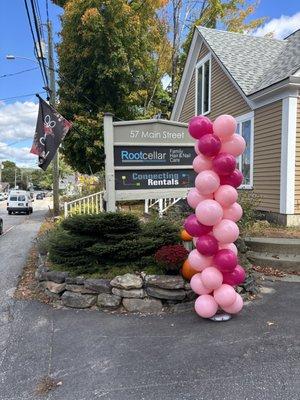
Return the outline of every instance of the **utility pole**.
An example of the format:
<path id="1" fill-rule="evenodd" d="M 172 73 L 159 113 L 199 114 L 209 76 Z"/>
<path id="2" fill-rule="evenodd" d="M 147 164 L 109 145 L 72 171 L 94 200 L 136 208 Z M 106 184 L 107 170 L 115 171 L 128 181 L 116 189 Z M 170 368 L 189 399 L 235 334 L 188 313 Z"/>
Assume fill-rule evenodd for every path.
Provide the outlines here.
<path id="1" fill-rule="evenodd" d="M 56 96 L 55 79 L 54 58 L 53 53 L 52 23 L 48 19 L 47 23 L 48 41 L 48 60 L 49 70 L 50 100 L 50 104 L 55 107 Z M 54 215 L 59 215 L 59 168 L 58 149 L 52 161 L 53 171 L 53 209 Z"/>

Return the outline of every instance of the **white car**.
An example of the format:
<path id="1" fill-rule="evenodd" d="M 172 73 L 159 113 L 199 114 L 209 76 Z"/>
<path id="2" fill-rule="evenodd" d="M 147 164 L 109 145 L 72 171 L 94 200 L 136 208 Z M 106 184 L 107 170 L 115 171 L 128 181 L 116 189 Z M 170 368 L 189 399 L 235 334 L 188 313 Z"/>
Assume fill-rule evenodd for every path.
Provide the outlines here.
<path id="1" fill-rule="evenodd" d="M 9 216 L 13 213 L 20 213 L 24 212 L 29 215 L 29 214 L 33 212 L 32 201 L 32 199 L 29 192 L 22 190 L 12 190 L 9 194 L 9 196 L 7 202 L 7 209 Z"/>

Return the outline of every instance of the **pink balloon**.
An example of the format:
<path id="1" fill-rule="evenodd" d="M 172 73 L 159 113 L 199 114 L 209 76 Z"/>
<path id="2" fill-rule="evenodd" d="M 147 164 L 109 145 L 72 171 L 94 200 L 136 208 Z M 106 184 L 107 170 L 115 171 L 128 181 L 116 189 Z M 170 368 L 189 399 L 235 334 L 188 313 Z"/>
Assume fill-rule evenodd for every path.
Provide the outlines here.
<path id="1" fill-rule="evenodd" d="M 213 229 L 213 234 L 218 241 L 222 244 L 235 242 L 237 239 L 239 235 L 239 229 L 235 222 L 232 221 L 227 219 L 223 219 L 223 220 L 215 225 Z M 198 221 L 199 219 L 197 211 L 198 207 L 200 207 L 203 202 L 202 202 L 197 206 L 196 210 L 196 214 Z"/>
<path id="2" fill-rule="evenodd" d="M 221 152 L 223 153 L 219 153 L 213 160 L 212 163 L 212 167 L 215 172 L 220 176 L 229 175 L 235 170 L 236 166 L 236 162 L 235 157 L 228 153 L 227 153 Z"/>
<path id="3" fill-rule="evenodd" d="M 195 310 L 197 314 L 203 318 L 209 318 L 213 317 L 216 313 L 218 309 L 218 305 L 215 300 L 214 297 L 208 294 L 205 294 L 198 297 L 195 302 Z"/>
<path id="4" fill-rule="evenodd" d="M 191 214 L 191 215 L 187 217 L 184 223 L 184 229 L 192 236 L 200 236 L 208 233 L 212 230 L 212 226 L 206 226 L 202 224 L 198 221 L 196 216 L 195 214 Z"/>
<path id="5" fill-rule="evenodd" d="M 214 134 L 218 136 L 223 140 L 227 140 L 236 132 L 237 124 L 235 118 L 230 115 L 228 115 L 224 114 L 216 118 L 216 119 L 213 124 L 213 128 Z"/>
<path id="6" fill-rule="evenodd" d="M 194 246 L 196 247 L 196 242 L 197 244 L 198 237 L 193 237 L 192 241 Z"/>
<path id="7" fill-rule="evenodd" d="M 192 188 L 188 193 L 187 197 L 187 201 L 190 207 L 191 207 L 195 209 L 200 202 L 206 199 L 213 198 L 213 194 L 207 195 L 201 195 L 196 188 Z"/>
<path id="8" fill-rule="evenodd" d="M 235 169 L 230 175 L 224 176 L 220 176 L 220 181 L 222 185 L 227 184 L 233 186 L 234 188 L 238 188 L 242 183 L 244 178 L 242 173 L 237 169 Z"/>
<path id="9" fill-rule="evenodd" d="M 213 133 L 213 127 L 212 123 L 209 118 L 199 115 L 201 116 L 196 116 L 191 119 L 189 123 L 188 130 L 190 134 L 193 138 L 198 139 L 204 135 Z"/>
<path id="10" fill-rule="evenodd" d="M 218 224 L 222 220 L 223 214 L 223 210 L 219 203 L 218 202 L 214 200 L 208 199 L 209 200 L 204 200 L 198 204 L 195 211 L 196 215 L 197 218 L 200 223 L 204 225 L 211 226 Z M 218 241 L 217 237 L 216 238 Z"/>
<path id="11" fill-rule="evenodd" d="M 221 152 L 225 152 L 237 157 L 243 153 L 246 147 L 246 143 L 244 139 L 241 135 L 235 133 L 226 141 L 222 143 Z"/>
<path id="12" fill-rule="evenodd" d="M 212 257 L 208 257 L 204 256 L 201 254 L 195 249 L 191 251 L 188 256 L 188 260 L 192 268 L 200 272 L 204 270 L 206 268 L 212 265 Z"/>
<path id="13" fill-rule="evenodd" d="M 202 273 L 201 274 L 201 279 L 203 284 L 207 289 L 214 290 L 218 288 L 222 285 L 223 280 L 223 276 L 222 274 L 217 268 L 213 267 L 209 267 L 205 269 L 204 269 Z"/>
<path id="14" fill-rule="evenodd" d="M 212 167 L 212 160 L 206 157 L 200 153 L 200 154 L 195 157 L 193 161 L 193 168 L 195 171 L 195 172 L 199 173 L 206 170 L 210 170 Z"/>
<path id="15" fill-rule="evenodd" d="M 198 238 L 196 243 L 196 247 L 199 252 L 200 253 L 206 256 L 211 256 L 215 255 L 218 251 L 218 242 L 212 235 L 206 234 L 208 235 L 203 235 Z"/>
<path id="16" fill-rule="evenodd" d="M 220 179 L 218 175 L 213 171 L 209 170 L 205 170 L 207 171 L 203 171 L 198 174 L 195 180 L 195 185 L 200 194 L 204 195 L 208 195 L 211 194 L 217 190 L 220 184 Z"/>
<path id="17" fill-rule="evenodd" d="M 218 189 L 214 194 L 215 199 L 222 207 L 227 208 L 233 205 L 233 203 L 238 204 L 234 202 L 236 202 L 238 198 L 238 193 L 236 189 L 229 185 L 221 185 Z"/>
<path id="18" fill-rule="evenodd" d="M 236 298 L 233 304 L 229 306 L 225 307 L 222 307 L 222 309 L 226 312 L 231 314 L 235 314 L 241 311 L 243 307 L 243 300 L 240 294 L 236 293 Z"/>
<path id="19" fill-rule="evenodd" d="M 235 268 L 237 265 L 238 260 L 236 254 L 230 250 L 226 249 L 220 249 L 214 257 L 213 262 L 216 267 L 222 272 L 232 272 Z"/>
<path id="20" fill-rule="evenodd" d="M 190 281 L 190 285 L 192 290 L 197 294 L 199 295 L 208 294 L 212 292 L 212 290 L 204 286 L 201 277 L 201 273 L 195 273 L 197 274 L 193 275 Z"/>
<path id="21" fill-rule="evenodd" d="M 199 139 L 198 143 L 198 147 L 200 151 L 204 156 L 208 157 L 212 157 L 216 156 L 219 152 L 221 148 L 221 142 L 218 136 L 211 134 L 206 134 Z"/>
<path id="22" fill-rule="evenodd" d="M 236 202 L 223 210 L 223 215 L 224 219 L 228 219 L 233 221 L 236 222 L 240 220 L 243 214 L 243 210 L 241 206 Z M 221 185 L 220 187 L 222 187 Z"/>
<path id="23" fill-rule="evenodd" d="M 237 293 L 235 291 L 233 287 L 227 284 L 222 284 L 220 287 L 215 290 L 214 291 L 213 295 L 215 300 L 218 304 L 218 305 L 224 309 L 224 307 L 227 307 L 231 305 L 235 302 Z"/>
<path id="24" fill-rule="evenodd" d="M 233 243 L 229 243 L 225 244 L 220 244 L 219 247 L 220 251 L 222 249 L 228 249 L 232 251 L 235 255 L 238 255 L 238 251 L 236 245 Z"/>
<path id="25" fill-rule="evenodd" d="M 223 272 L 223 283 L 230 284 L 228 285 L 234 286 L 242 284 L 245 280 L 246 276 L 245 270 L 239 265 L 238 264 L 232 272 Z"/>
<path id="26" fill-rule="evenodd" d="M 194 145 L 194 148 L 197 155 L 201 154 L 198 146 L 198 141 L 197 139 Z"/>

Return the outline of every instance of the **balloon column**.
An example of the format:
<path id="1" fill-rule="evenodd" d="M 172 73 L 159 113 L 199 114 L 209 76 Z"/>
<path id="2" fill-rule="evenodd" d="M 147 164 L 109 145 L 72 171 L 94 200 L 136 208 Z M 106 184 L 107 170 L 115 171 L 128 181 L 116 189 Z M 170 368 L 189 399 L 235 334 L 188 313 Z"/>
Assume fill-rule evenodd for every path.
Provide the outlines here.
<path id="1" fill-rule="evenodd" d="M 220 308 L 226 312 L 233 314 L 239 312 L 243 306 L 243 301 L 240 295 L 233 289 L 237 285 L 243 283 L 245 276 L 245 270 L 238 264 L 237 249 L 234 243 L 239 235 L 239 229 L 236 223 L 242 216 L 242 207 L 237 203 L 238 195 L 236 188 L 242 183 L 243 175 L 236 167 L 236 158 L 244 152 L 246 145 L 243 137 L 235 133 L 237 124 L 235 119 L 229 115 L 221 115 L 212 123 L 207 117 L 199 116 L 192 118 L 189 124 L 189 133 L 196 140 L 195 149 L 197 155 L 194 160 L 193 167 L 198 174 L 195 180 L 195 187 L 189 191 L 187 198 L 188 204 L 195 209 L 195 214 L 189 215 L 184 224 L 184 229 L 192 237 L 196 248 L 189 253 L 188 262 L 190 267 L 198 272 L 191 277 L 190 285 L 194 292 L 199 295 L 195 303 L 195 309 L 198 315 L 204 318 L 212 318 Z"/>

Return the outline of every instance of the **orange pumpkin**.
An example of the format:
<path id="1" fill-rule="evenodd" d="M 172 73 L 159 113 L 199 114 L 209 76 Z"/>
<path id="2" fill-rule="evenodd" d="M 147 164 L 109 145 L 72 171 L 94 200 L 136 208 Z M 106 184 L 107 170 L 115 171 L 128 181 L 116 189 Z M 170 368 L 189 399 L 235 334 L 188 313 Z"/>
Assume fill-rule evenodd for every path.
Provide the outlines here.
<path id="1" fill-rule="evenodd" d="M 180 237 L 182 241 L 190 241 L 194 238 L 192 236 L 188 234 L 188 233 L 184 228 L 180 233 Z"/>
<path id="2" fill-rule="evenodd" d="M 197 271 L 191 267 L 189 262 L 187 258 L 183 264 L 181 271 L 182 276 L 187 280 L 189 281 L 192 277 L 194 275 L 199 272 Z"/>

